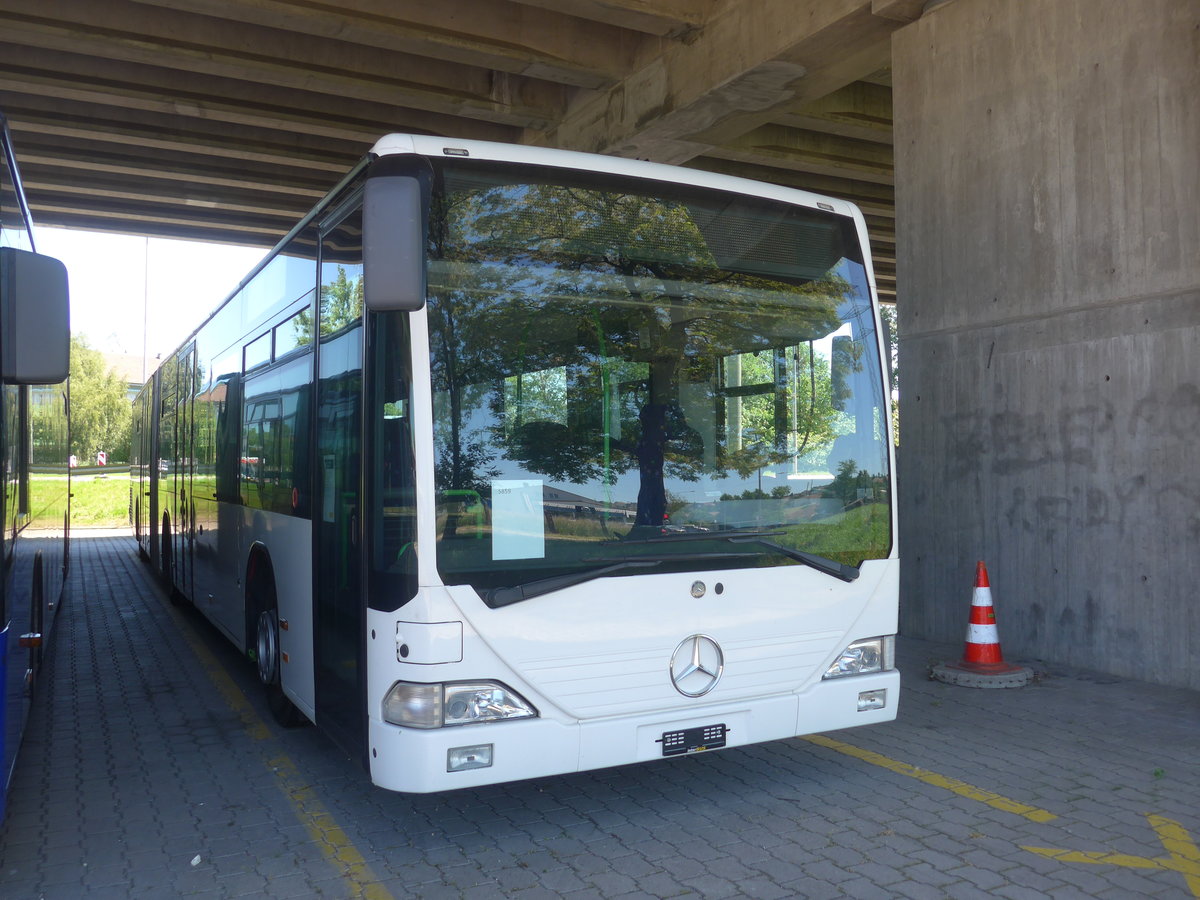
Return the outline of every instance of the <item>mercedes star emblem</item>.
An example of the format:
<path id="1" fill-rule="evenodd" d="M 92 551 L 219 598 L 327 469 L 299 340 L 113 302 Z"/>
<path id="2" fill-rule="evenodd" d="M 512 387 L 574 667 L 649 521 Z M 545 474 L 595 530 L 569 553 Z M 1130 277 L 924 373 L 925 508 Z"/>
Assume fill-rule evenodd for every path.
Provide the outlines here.
<path id="1" fill-rule="evenodd" d="M 700 697 L 713 690 L 721 678 L 724 667 L 724 658 L 722 650 L 715 640 L 705 635 L 697 634 L 686 638 L 675 649 L 670 661 L 670 674 L 673 685 L 683 695 L 689 697 Z"/>

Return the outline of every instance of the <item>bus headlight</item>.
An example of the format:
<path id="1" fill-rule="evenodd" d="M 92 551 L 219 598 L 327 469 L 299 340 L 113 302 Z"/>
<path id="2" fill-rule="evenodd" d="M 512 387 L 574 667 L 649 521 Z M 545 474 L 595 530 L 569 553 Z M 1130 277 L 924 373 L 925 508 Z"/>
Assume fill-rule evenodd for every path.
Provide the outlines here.
<path id="1" fill-rule="evenodd" d="M 823 679 L 883 672 L 894 668 L 894 636 L 890 635 L 855 641 L 847 646 L 835 660 L 825 673 Z"/>
<path id="2" fill-rule="evenodd" d="M 391 724 L 423 729 L 491 722 L 537 716 L 536 710 L 517 693 L 501 683 L 489 681 L 457 683 L 413 683 L 400 681 L 395 683 L 385 697 L 383 704 L 383 719 Z"/>

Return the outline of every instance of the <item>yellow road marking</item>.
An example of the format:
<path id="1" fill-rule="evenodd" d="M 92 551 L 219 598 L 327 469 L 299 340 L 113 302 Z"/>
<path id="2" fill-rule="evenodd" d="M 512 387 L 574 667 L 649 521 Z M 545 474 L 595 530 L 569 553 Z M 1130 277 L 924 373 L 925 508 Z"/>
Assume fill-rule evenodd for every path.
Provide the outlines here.
<path id="1" fill-rule="evenodd" d="M 289 800 L 297 817 L 326 858 L 349 884 L 350 896 L 371 900 L 395 900 L 389 890 L 381 884 L 351 840 L 339 826 L 287 755 L 279 754 L 267 762 L 279 779 L 280 788 Z M 192 628 L 175 610 L 170 610 L 176 625 L 218 691 L 226 702 L 240 718 L 247 732 L 254 741 L 262 741 L 271 737 L 271 731 L 215 657 L 193 632 Z"/>
<path id="2" fill-rule="evenodd" d="M 1048 822 L 1058 818 L 1055 814 L 1002 796 L 953 778 L 948 777 L 890 758 L 878 753 L 860 748 L 820 735 L 809 735 L 802 738 L 807 741 L 897 773 L 952 792 L 964 797 L 981 802 L 1000 810 L 1022 816 L 1034 822 Z"/>
<path id="3" fill-rule="evenodd" d="M 1182 874 L 1193 896 L 1200 900 L 1200 848 L 1180 822 L 1148 813 L 1147 818 L 1166 851 L 1166 856 L 1152 858 L 1116 853 L 1022 846 L 1024 850 L 1063 862 L 1112 865 L 1130 868 L 1172 871 Z M 1014 813 L 1036 822 L 1047 822 L 1058 818 L 1055 814 L 1009 799 L 958 780 L 946 777 L 822 735 L 809 735 L 802 738 L 815 744 L 987 804 L 995 808 Z"/>
<path id="4" fill-rule="evenodd" d="M 377 880 L 359 851 L 317 797 L 315 791 L 302 777 L 298 769 L 286 755 L 280 755 L 268 761 L 281 781 L 281 786 L 298 812 L 309 833 L 318 843 L 324 854 L 356 888 L 355 895 L 367 900 L 392 900 L 392 894 Z"/>
<path id="5" fill-rule="evenodd" d="M 1200 848 L 1179 822 L 1160 816 L 1147 814 L 1147 818 L 1166 851 L 1166 856 L 1150 858 L 1125 854 L 1087 851 L 1073 851 L 1064 849 L 1024 846 L 1024 850 L 1063 862 L 1112 865 L 1130 868 L 1166 870 L 1182 874 L 1193 896 L 1200 899 Z"/>

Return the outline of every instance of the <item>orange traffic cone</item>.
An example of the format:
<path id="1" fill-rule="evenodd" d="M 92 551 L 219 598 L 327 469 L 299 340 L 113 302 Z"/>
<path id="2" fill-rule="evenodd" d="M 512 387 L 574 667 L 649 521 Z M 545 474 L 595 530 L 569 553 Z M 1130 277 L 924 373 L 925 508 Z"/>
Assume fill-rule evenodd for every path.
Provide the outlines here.
<path id="1" fill-rule="evenodd" d="M 1032 680 L 1033 673 L 1030 668 L 1006 663 L 1001 650 L 987 569 L 983 561 L 978 561 L 976 572 L 976 579 L 965 643 L 963 658 L 955 663 L 947 663 L 933 668 L 932 675 L 935 679 L 954 684 L 975 687 L 1020 687 Z"/>
<path id="2" fill-rule="evenodd" d="M 977 565 L 975 585 L 965 643 L 963 659 L 960 664 L 969 667 L 1005 666 L 999 641 L 995 615 L 988 575 L 984 561 L 979 561 Z"/>

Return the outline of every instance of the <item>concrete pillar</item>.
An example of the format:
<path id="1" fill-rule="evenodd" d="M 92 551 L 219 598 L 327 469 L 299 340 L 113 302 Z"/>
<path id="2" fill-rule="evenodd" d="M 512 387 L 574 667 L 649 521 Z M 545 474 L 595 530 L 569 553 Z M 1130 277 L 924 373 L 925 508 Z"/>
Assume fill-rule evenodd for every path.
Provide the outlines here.
<path id="1" fill-rule="evenodd" d="M 956 0 L 933 7 L 893 38 L 902 440 L 899 469 L 902 632 L 913 636 L 959 641 L 966 630 L 975 560 L 987 561 L 1005 657 L 1053 660 L 1166 684 L 1200 688 L 1200 4 L 1196 0 Z"/>

